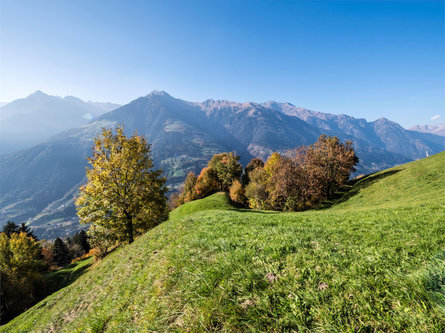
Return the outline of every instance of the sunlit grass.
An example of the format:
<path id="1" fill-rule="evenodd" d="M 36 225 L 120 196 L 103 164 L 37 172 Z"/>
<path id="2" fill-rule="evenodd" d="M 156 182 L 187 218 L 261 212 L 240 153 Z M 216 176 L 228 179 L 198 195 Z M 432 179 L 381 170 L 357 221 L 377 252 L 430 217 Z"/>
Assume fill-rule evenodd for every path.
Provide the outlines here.
<path id="1" fill-rule="evenodd" d="M 207 331 L 268 332 L 296 331 L 335 332 L 445 332 L 445 223 L 444 219 L 445 157 L 443 153 L 429 158 L 392 169 L 358 181 L 329 208 L 299 213 L 282 213 L 242 210 L 231 207 L 224 194 L 216 194 L 205 199 L 189 203 L 172 212 L 170 220 L 139 238 L 133 244 L 118 249 L 70 285 L 47 298 L 0 330 L 6 331 L 109 332 L 132 331 L 180 331 L 203 332 Z"/>

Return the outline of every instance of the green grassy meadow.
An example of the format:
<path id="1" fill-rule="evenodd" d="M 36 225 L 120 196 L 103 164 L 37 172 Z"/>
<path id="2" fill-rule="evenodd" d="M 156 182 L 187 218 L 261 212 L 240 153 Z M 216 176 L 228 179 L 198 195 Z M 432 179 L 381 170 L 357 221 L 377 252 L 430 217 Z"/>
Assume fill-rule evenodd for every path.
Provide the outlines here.
<path id="1" fill-rule="evenodd" d="M 335 201 L 321 209 L 297 213 L 282 213 L 241 209 L 231 206 L 224 194 L 218 193 L 204 199 L 185 204 L 171 213 L 169 220 L 137 239 L 133 244 L 119 248 L 103 260 L 91 266 L 73 282 L 48 297 L 0 329 L 4 332 L 207 332 L 217 331 L 228 332 L 445 332 L 445 152 L 377 173 L 352 182 Z"/>

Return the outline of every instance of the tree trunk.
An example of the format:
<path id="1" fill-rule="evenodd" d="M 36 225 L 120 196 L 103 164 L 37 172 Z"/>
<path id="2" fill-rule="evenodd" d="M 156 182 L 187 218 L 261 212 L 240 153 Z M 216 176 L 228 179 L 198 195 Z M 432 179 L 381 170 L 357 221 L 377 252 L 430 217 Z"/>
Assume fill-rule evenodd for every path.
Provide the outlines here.
<path id="1" fill-rule="evenodd" d="M 127 225 L 128 239 L 130 245 L 134 240 L 133 233 L 133 227 L 132 218 L 130 214 L 126 213 L 126 217 L 127 221 L 126 222 Z"/>

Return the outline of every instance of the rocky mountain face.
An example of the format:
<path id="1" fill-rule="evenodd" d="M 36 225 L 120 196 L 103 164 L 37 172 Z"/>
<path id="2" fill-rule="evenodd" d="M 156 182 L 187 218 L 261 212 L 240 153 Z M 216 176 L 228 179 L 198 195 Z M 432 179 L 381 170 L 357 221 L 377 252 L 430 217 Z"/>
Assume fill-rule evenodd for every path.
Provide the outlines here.
<path id="1" fill-rule="evenodd" d="M 146 136 L 151 145 L 155 164 L 163 170 L 171 189 L 180 185 L 189 171 L 199 172 L 213 154 L 226 151 L 234 151 L 241 155 L 244 165 L 253 157 L 267 158 L 273 151 L 285 152 L 303 144 L 312 144 L 320 134 L 336 135 L 345 140 L 353 140 L 360 159 L 357 173 L 369 173 L 422 157 L 445 150 L 445 138 L 433 135 L 414 132 L 405 130 L 396 123 L 383 119 L 372 122 L 343 115 L 331 115 L 298 108 L 290 104 L 271 102 L 259 104 L 209 100 L 197 104 L 177 99 L 164 92 L 155 92 L 102 115 L 87 124 L 59 133 L 46 142 L 27 149 L 0 157 L 0 225 L 10 220 L 29 223 L 40 237 L 50 238 L 71 233 L 81 227 L 76 221 L 73 200 L 78 188 L 84 181 L 86 158 L 90 152 L 93 138 L 100 133 L 103 127 L 108 128 L 123 124 L 128 135 L 135 131 Z"/>
<path id="2" fill-rule="evenodd" d="M 33 146 L 36 144 L 48 139 L 53 135 L 63 130 L 80 126 L 94 119 L 98 116 L 119 106 L 111 103 L 84 102 L 78 98 L 72 96 L 60 97 L 48 95 L 40 91 L 36 92 L 23 99 L 19 99 L 0 107 L 0 154 L 4 154 L 9 153 Z"/>
<path id="3" fill-rule="evenodd" d="M 441 136 L 445 136 L 445 123 L 439 123 L 441 124 L 427 125 L 417 125 L 410 128 L 409 130 L 424 133 L 428 133 Z"/>

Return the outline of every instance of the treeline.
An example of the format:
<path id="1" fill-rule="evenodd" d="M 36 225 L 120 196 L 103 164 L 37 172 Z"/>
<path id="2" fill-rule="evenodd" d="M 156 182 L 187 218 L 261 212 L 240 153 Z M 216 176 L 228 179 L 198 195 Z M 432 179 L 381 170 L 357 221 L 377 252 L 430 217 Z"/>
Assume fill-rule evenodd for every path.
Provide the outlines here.
<path id="1" fill-rule="evenodd" d="M 72 236 L 64 239 L 58 238 L 53 241 L 39 240 L 25 224 L 18 225 L 13 222 L 8 221 L 0 234 L 0 323 L 4 324 L 46 296 L 52 288 L 45 279 L 44 274 L 61 268 L 75 260 L 87 255 L 91 249 L 85 231 L 81 231 Z"/>
<path id="2" fill-rule="evenodd" d="M 218 191 L 225 191 L 229 193 L 231 200 L 241 206 L 259 209 L 268 209 L 282 211 L 296 211 L 308 209 L 332 197 L 335 192 L 348 180 L 358 162 L 358 158 L 355 152 L 351 141 L 341 142 L 338 138 L 321 135 L 313 145 L 299 147 L 285 155 L 274 152 L 265 163 L 260 159 L 256 158 L 252 159 L 244 169 L 239 161 L 240 157 L 232 153 L 215 154 L 198 176 L 193 173 L 189 173 L 181 190 L 170 197 L 170 204 L 173 208 L 192 200 L 199 199 Z"/>

